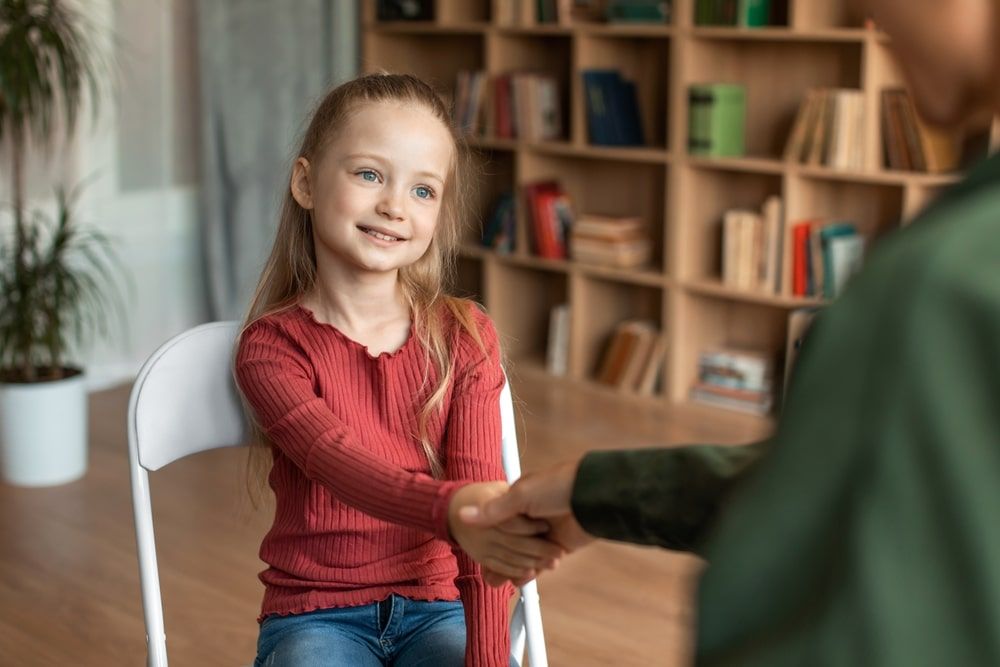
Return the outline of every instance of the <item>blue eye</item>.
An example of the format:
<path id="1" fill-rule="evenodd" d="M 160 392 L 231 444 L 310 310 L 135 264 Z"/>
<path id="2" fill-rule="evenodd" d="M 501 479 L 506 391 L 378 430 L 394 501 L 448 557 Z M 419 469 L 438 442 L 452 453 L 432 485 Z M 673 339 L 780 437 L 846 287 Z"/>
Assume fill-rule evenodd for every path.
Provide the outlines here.
<path id="1" fill-rule="evenodd" d="M 428 199 L 433 198 L 434 194 L 433 190 L 425 186 L 418 186 L 415 190 L 418 197 L 424 199 Z"/>
<path id="2" fill-rule="evenodd" d="M 373 183 L 378 181 L 378 175 L 374 171 L 365 169 L 358 172 L 362 179 L 368 182 L 373 182 Z"/>

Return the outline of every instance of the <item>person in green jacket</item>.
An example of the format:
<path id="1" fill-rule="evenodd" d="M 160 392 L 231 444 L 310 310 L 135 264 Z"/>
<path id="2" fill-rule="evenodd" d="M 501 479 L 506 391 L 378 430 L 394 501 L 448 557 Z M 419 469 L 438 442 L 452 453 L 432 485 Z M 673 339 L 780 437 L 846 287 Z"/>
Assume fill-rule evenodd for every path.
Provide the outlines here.
<path id="1" fill-rule="evenodd" d="M 578 461 L 522 478 L 505 495 L 479 507 L 464 507 L 460 514 L 471 523 L 492 524 L 518 514 L 549 520 L 552 538 L 570 552 L 599 537 L 696 552 L 709 562 L 699 585 L 696 660 L 702 665 L 902 665 L 957 666 L 1000 665 L 1000 156 L 993 156 L 974 168 L 964 181 L 944 193 L 912 224 L 881 241 L 845 293 L 818 317 L 801 351 L 775 434 L 766 442 L 746 447 L 695 447 L 591 452 Z M 1000 112 L 1000 0 L 869 0 L 863 8 L 890 36 L 922 116 L 933 123 L 954 126 L 983 111 Z"/>

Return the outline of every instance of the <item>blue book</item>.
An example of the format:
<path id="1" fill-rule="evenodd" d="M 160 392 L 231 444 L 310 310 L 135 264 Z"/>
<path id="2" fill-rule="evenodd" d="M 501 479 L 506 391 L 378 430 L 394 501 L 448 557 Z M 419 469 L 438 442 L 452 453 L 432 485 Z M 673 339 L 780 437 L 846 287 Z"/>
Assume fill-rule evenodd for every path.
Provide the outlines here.
<path id="1" fill-rule="evenodd" d="M 606 93 L 608 88 L 604 82 L 610 77 L 614 77 L 618 74 L 611 70 L 585 70 L 582 74 L 586 99 L 586 109 L 589 143 L 596 145 L 610 145 L 614 141 L 612 120 L 609 100 Z"/>
<path id="2" fill-rule="evenodd" d="M 622 78 L 617 70 L 595 70 L 584 70 L 583 75 L 586 94 L 589 140 L 592 145 L 623 146 L 634 146 L 643 145 L 643 134 L 635 84 Z"/>
<path id="3" fill-rule="evenodd" d="M 832 239 L 858 235 L 854 224 L 847 222 L 835 222 L 825 226 L 819 231 L 823 256 L 823 296 L 829 300 L 839 295 L 838 285 L 842 285 L 847 276 L 843 275 L 838 275 L 837 266 L 840 265 L 840 273 L 843 274 L 844 268 L 840 258 L 834 258 L 832 250 Z"/>

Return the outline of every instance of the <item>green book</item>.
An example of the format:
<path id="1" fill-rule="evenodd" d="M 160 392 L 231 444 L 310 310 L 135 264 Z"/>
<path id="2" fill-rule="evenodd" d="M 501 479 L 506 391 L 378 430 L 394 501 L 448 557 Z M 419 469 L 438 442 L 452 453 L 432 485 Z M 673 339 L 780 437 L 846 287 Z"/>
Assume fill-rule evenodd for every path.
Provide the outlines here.
<path id="1" fill-rule="evenodd" d="M 738 25 L 742 27 L 761 27 L 769 25 L 770 19 L 770 0 L 739 0 L 738 17 Z"/>
<path id="2" fill-rule="evenodd" d="M 746 91 L 742 84 L 719 84 L 692 85 L 689 89 L 689 135 L 688 148 L 691 155 L 715 157 L 737 157 L 745 154 Z"/>

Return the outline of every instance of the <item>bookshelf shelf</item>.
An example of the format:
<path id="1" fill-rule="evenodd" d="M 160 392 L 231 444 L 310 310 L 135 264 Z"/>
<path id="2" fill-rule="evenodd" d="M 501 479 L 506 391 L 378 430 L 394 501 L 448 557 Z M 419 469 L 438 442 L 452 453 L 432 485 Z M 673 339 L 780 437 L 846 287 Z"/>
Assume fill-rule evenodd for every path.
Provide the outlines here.
<path id="1" fill-rule="evenodd" d="M 747 291 L 731 288 L 717 281 L 704 280 L 684 281 L 681 285 L 688 292 L 717 298 L 788 309 L 821 306 L 827 303 L 824 299 L 819 299 L 804 297 L 788 297 L 760 292 Z"/>
<path id="2" fill-rule="evenodd" d="M 704 40 L 738 40 L 772 42 L 790 41 L 795 42 L 863 42 L 871 37 L 872 31 L 861 29 L 830 29 L 804 30 L 781 27 L 765 28 L 702 27 L 696 27 L 690 30 L 690 35 L 694 38 Z"/>
<path id="3" fill-rule="evenodd" d="M 645 148 L 641 147 L 629 148 L 609 147 L 585 145 L 577 145 L 565 143 L 546 142 L 540 143 L 528 144 L 526 149 L 539 153 L 621 161 L 632 162 L 668 164 L 671 160 L 671 155 L 663 148 Z"/>
<path id="4" fill-rule="evenodd" d="M 653 38 L 668 38 L 674 36 L 677 32 L 675 28 L 662 24 L 655 25 L 605 24 L 594 23 L 590 24 L 582 24 L 579 30 L 582 34 L 593 36 L 624 37 Z"/>
<path id="5" fill-rule="evenodd" d="M 427 79 L 452 101 L 459 71 L 482 70 L 492 77 L 523 71 L 546 73 L 558 82 L 562 132 L 557 140 L 537 141 L 470 135 L 482 187 L 474 203 L 474 225 L 464 237 L 456 272 L 458 293 L 480 297 L 498 324 L 513 373 L 531 381 L 574 384 L 609 398 L 682 407 L 684 415 L 746 425 L 748 432 L 772 421 L 689 402 L 689 390 L 698 376 L 699 354 L 709 345 L 765 351 L 783 359 L 789 336 L 789 319 L 796 311 L 829 303 L 823 298 L 793 296 L 790 284 L 766 291 L 737 289 L 722 280 L 722 225 L 727 209 L 758 210 L 769 197 L 779 196 L 784 204 L 781 273 L 787 277 L 792 269 L 790 227 L 803 221 L 852 219 L 868 246 L 906 222 L 961 176 L 885 169 L 880 111 L 883 91 L 902 85 L 886 34 L 862 25 L 849 13 L 846 0 L 773 0 L 778 25 L 759 29 L 695 25 L 695 0 L 673 0 L 671 24 L 608 24 L 597 16 L 575 16 L 561 23 L 540 24 L 532 14 L 537 3 L 518 0 L 435 0 L 435 21 L 377 23 L 374 0 L 361 0 L 363 11 L 363 69 L 409 72 Z M 548 180 L 558 180 L 577 214 L 640 218 L 648 227 L 653 247 L 651 265 L 633 270 L 535 257 L 531 215 L 522 186 Z M 814 87 L 858 90 L 864 101 L 862 169 L 841 170 L 784 160 L 785 146 L 805 93 Z M 669 341 L 660 387 L 651 399 L 602 385 L 594 379 L 609 338 L 622 319 L 652 320 Z M 688 86 L 705 83 L 737 83 L 747 88 L 744 157 L 711 158 L 688 155 Z M 644 146 L 591 146 L 583 71 L 614 68 L 635 85 Z M 480 232 L 502 192 L 516 192 L 514 252 L 501 254 L 479 245 Z M 558 378 L 548 373 L 546 358 L 551 310 L 559 304 L 570 304 L 567 375 Z M 993 122 L 993 142 L 1000 142 L 1000 124 Z"/>
<path id="6" fill-rule="evenodd" d="M 467 34 L 482 35 L 490 29 L 489 24 L 472 22 L 468 23 L 445 24 L 432 22 L 400 21 L 398 22 L 380 22 L 372 25 L 371 30 L 377 33 L 402 35 L 409 34 L 419 35 L 432 34 Z"/>
<path id="7" fill-rule="evenodd" d="M 648 269 L 619 269 L 597 265 L 574 262 L 572 266 L 572 270 L 584 276 L 591 277 L 604 278 L 628 284 L 657 287 L 668 286 L 669 280 L 660 272 Z"/>
<path id="8" fill-rule="evenodd" d="M 787 170 L 791 169 L 794 165 L 776 159 L 764 158 L 751 158 L 747 157 L 737 158 L 719 158 L 697 157 L 692 156 L 687 158 L 687 163 L 692 166 L 701 168 L 769 174 L 780 174 Z"/>

